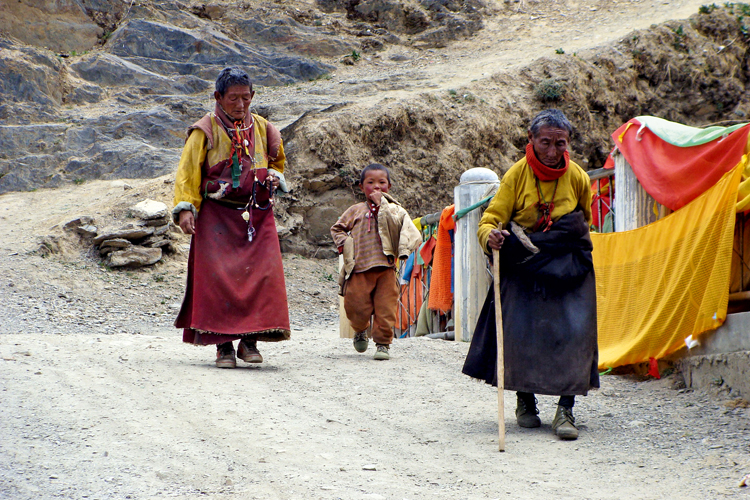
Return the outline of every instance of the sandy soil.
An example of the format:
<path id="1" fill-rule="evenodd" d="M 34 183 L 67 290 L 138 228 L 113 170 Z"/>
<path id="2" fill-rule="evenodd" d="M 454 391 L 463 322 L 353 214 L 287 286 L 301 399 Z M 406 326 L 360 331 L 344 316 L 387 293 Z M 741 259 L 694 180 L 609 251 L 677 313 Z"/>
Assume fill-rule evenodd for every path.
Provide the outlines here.
<path id="1" fill-rule="evenodd" d="M 306 85 L 283 87 L 265 87 L 255 95 L 254 105 L 284 102 L 288 110 L 298 112 L 302 103 L 318 108 L 344 101 L 356 101 L 359 107 L 381 107 L 400 99 L 407 99 L 422 92 L 460 88 L 526 65 L 543 56 L 553 57 L 559 48 L 569 54 L 596 51 L 605 44 L 621 38 L 634 30 L 643 29 L 672 19 L 685 19 L 694 14 L 705 1 L 699 0 L 521 0 L 507 3 L 497 1 L 501 15 L 485 19 L 485 28 L 469 39 L 453 42 L 445 49 L 420 50 L 405 46 L 386 46 L 386 50 L 375 53 L 366 53 L 357 65 L 341 65 L 339 59 L 327 60 L 336 67 L 329 79 L 321 79 Z M 298 118 L 296 114 L 285 115 L 283 109 L 274 109 L 274 121 L 283 127 Z M 304 0 L 309 5 L 314 0 Z"/>
<path id="2" fill-rule="evenodd" d="M 542 429 L 519 429 L 514 420 L 515 395 L 505 393 L 506 453 L 497 452 L 497 391 L 460 374 L 468 344 L 419 338 L 396 340 L 390 362 L 372 361 L 373 348 L 361 356 L 339 335 L 333 262 L 284 256 L 294 337 L 289 342 L 261 345 L 265 363 L 224 371 L 214 368 L 212 349 L 184 345 L 172 325 L 185 282 L 185 259 L 182 253 L 148 270 L 110 271 L 69 241 L 61 254 L 43 258 L 33 252 L 40 236 L 59 231 L 60 224 L 84 213 L 111 221 L 125 207 L 148 197 L 169 202 L 171 185 L 158 179 L 122 183 L 99 181 L 66 188 L 0 195 L 0 346 L 0 499 L 86 498 L 90 499 L 205 498 L 248 499 L 493 499 L 497 498 L 652 499 L 750 498 L 750 492 L 737 484 L 750 470 L 750 412 L 745 401 L 731 401 L 719 393 L 702 393 L 681 389 L 674 373 L 660 380 L 608 375 L 602 377 L 602 388 L 579 400 L 575 411 L 582 434 L 577 442 L 560 442 L 550 430 L 556 399 L 540 396 Z M 431 86 L 453 86 L 482 76 L 486 69 L 536 57 L 528 43 L 542 27 L 551 30 L 544 44 L 571 52 L 600 44 L 631 29 L 695 13 L 701 1 L 520 2 L 514 31 L 494 21 L 477 37 L 422 61 L 416 92 Z"/>

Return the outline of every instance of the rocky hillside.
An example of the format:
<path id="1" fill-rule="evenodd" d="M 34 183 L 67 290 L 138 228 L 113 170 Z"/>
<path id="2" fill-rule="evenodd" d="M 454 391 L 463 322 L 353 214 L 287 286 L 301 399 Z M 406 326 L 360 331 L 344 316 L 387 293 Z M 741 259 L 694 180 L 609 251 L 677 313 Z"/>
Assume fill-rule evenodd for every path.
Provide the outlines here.
<path id="1" fill-rule="evenodd" d="M 212 79 L 226 64 L 246 67 L 258 89 L 253 109 L 281 126 L 287 146 L 292 194 L 279 201 L 277 214 L 284 249 L 304 254 L 331 255 L 328 228 L 342 210 L 356 199 L 356 169 L 373 160 L 392 167 L 395 194 L 415 216 L 433 212 L 450 203 L 460 173 L 471 167 L 487 167 L 501 172 L 521 156 L 528 119 L 544 107 L 560 107 L 577 126 L 572 156 L 588 169 L 600 167 L 612 145 L 608 135 L 626 119 L 647 113 L 697 126 L 743 120 L 750 109 L 747 91 L 749 7 L 743 4 L 695 8 L 689 20 L 667 22 L 627 32 L 622 27 L 642 25 L 645 12 L 655 16 L 659 6 L 637 5 L 629 11 L 614 1 L 558 2 L 463 0 L 293 0 L 204 2 L 166 0 L 109 2 L 90 0 L 48 3 L 23 0 L 0 4 L 0 193 L 82 183 L 94 179 L 151 178 L 174 172 L 187 126 L 211 108 Z M 621 37 L 595 48 L 585 33 L 592 26 Z M 569 24 L 558 30 L 562 17 Z"/>

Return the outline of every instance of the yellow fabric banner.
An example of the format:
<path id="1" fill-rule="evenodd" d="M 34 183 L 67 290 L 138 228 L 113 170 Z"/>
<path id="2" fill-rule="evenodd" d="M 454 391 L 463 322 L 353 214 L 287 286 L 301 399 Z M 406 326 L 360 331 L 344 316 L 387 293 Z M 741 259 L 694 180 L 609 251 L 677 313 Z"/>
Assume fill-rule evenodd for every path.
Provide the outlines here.
<path id="1" fill-rule="evenodd" d="M 738 188 L 748 158 L 743 157 L 742 161 L 711 188 L 679 210 L 649 225 L 630 231 L 614 233 L 592 233 L 594 266 L 596 275 L 599 358 L 600 369 L 648 361 L 651 357 L 659 359 L 679 349 L 691 334 L 695 340 L 700 334 L 719 327 L 726 320 L 736 211 L 744 204 L 738 201 Z"/>

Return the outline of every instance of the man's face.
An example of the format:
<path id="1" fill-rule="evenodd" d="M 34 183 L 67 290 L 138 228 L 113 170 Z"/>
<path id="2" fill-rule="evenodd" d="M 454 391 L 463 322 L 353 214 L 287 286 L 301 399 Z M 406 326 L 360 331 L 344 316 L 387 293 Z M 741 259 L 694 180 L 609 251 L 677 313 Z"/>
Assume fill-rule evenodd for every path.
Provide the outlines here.
<path id="1" fill-rule="evenodd" d="M 528 136 L 538 160 L 547 167 L 553 168 L 558 166 L 563 158 L 563 156 L 568 147 L 569 141 L 569 134 L 567 130 L 548 126 L 542 126 L 535 137 L 529 130 Z"/>
<path id="2" fill-rule="evenodd" d="M 230 118 L 234 120 L 242 120 L 246 115 L 251 103 L 254 93 L 249 86 L 243 85 L 234 85 L 229 87 L 223 96 L 216 92 L 214 94 L 215 99 Z"/>

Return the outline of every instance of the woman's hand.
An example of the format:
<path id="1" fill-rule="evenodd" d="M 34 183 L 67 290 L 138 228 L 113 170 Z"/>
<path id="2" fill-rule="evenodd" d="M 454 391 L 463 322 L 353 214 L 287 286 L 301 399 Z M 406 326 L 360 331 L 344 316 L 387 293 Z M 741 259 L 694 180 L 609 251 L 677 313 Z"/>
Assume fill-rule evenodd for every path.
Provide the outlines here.
<path id="1" fill-rule="evenodd" d="M 500 250 L 504 242 L 505 237 L 509 235 L 509 233 L 506 229 L 501 231 L 497 229 L 493 229 L 490 233 L 488 239 L 487 246 L 491 249 Z"/>

